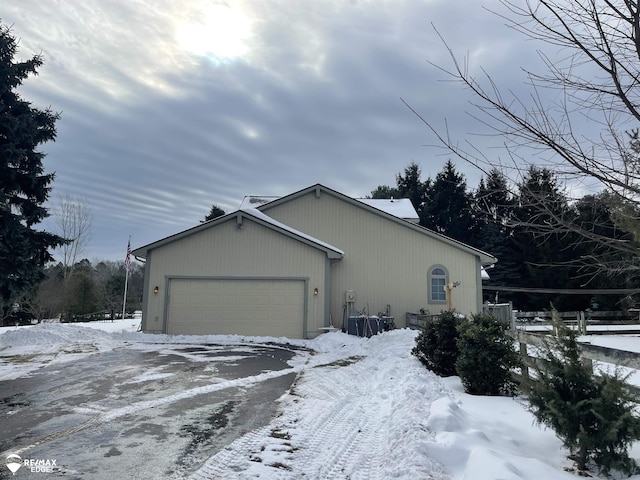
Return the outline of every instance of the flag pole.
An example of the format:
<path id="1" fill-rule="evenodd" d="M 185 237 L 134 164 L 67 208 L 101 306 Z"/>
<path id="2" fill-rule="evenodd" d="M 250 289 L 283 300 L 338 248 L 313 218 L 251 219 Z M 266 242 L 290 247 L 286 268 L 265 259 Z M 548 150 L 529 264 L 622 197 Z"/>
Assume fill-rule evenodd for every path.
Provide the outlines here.
<path id="1" fill-rule="evenodd" d="M 126 300 L 127 296 L 128 278 L 128 274 L 131 260 L 130 259 L 131 250 L 130 247 L 130 235 L 129 237 L 127 249 L 125 260 L 125 281 L 124 292 L 122 312 L 122 318 L 124 321 L 125 316 Z"/>

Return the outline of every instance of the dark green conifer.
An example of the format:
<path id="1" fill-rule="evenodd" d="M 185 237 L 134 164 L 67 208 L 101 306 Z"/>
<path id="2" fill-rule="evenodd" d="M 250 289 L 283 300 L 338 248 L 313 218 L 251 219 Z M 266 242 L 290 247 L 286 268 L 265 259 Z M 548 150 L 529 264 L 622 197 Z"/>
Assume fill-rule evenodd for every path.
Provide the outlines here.
<path id="1" fill-rule="evenodd" d="M 557 335 L 550 339 L 541 353 L 543 361 L 537 363 L 534 368 L 537 378 L 529 395 L 530 408 L 538 422 L 552 428 L 568 449 L 579 470 L 585 470 L 592 459 L 605 474 L 614 469 L 631 475 L 639 470 L 635 461 L 628 456 L 628 449 L 633 441 L 640 439 L 640 420 L 634 414 L 635 400 L 624 378 L 617 372 L 613 375 L 601 373 L 595 378 L 590 367 L 582 361 L 576 332 L 565 326 L 554 311 Z"/>
<path id="2" fill-rule="evenodd" d="M 49 215 L 44 205 L 49 195 L 54 174 L 44 172 L 42 162 L 45 155 L 37 149 L 41 144 L 56 139 L 55 123 L 60 116 L 48 109 L 44 110 L 37 109 L 19 96 L 16 90 L 28 76 L 37 74 L 37 70 L 42 64 L 41 56 L 35 56 L 23 62 L 13 62 L 17 49 L 17 42 L 9 27 L 0 24 L 0 297 L 2 301 L 2 319 L 11 304 L 23 293 L 34 288 L 43 278 L 42 266 L 52 258 L 48 250 L 63 243 L 62 237 L 34 228 Z"/>

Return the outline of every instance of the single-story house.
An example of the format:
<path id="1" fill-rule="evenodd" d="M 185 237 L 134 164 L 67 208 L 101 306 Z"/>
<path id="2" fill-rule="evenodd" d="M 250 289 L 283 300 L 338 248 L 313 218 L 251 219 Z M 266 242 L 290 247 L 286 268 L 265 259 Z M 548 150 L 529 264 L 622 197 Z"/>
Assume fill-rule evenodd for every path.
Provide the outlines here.
<path id="1" fill-rule="evenodd" d="M 332 326 L 341 327 L 349 311 L 384 312 L 394 317 L 396 326 L 405 326 L 405 313 L 424 309 L 436 314 L 447 307 L 445 285 L 460 284 L 450 292 L 452 307 L 463 314 L 482 310 L 482 267 L 494 264 L 498 260 L 491 255 L 418 225 L 415 211 L 408 200 L 359 200 L 317 184 L 283 197 L 264 199 L 246 196 L 239 210 L 136 249 L 131 253 L 145 261 L 145 280 L 143 298 L 143 331 L 173 334 L 230 334 L 313 338 Z"/>

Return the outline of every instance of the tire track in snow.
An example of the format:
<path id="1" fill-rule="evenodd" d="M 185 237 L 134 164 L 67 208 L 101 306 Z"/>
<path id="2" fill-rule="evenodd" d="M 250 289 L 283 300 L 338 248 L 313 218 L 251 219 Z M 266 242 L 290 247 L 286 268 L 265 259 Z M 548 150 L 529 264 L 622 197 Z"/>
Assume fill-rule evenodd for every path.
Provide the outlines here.
<path id="1" fill-rule="evenodd" d="M 345 367 L 322 367 L 324 371 L 311 379 L 302 381 L 299 390 L 301 395 L 314 398 L 323 397 L 329 401 L 325 405 L 326 413 L 304 431 L 313 432 L 309 438 L 301 439 L 301 465 L 305 465 L 305 472 L 298 472 L 312 479 L 379 479 L 379 461 L 382 445 L 382 436 L 387 418 L 381 400 L 376 394 L 377 377 L 372 376 L 371 381 L 364 384 L 351 381 L 354 375 L 366 374 L 366 367 L 358 363 Z"/>
<path id="2" fill-rule="evenodd" d="M 228 446 L 208 459 L 202 467 L 188 478 L 192 480 L 219 480 L 236 479 L 245 478 L 240 474 L 250 466 L 250 461 L 256 461 L 252 459 L 251 452 L 260 452 L 264 445 L 264 438 L 269 435 L 270 426 L 266 426 L 248 433 L 233 442 Z"/>
<path id="3" fill-rule="evenodd" d="M 382 480 L 383 443 L 382 439 L 389 413 L 388 401 L 376 395 L 376 378 L 362 388 L 362 383 L 350 381 L 354 375 L 360 375 L 365 367 L 357 368 L 324 366 L 309 369 L 297 379 L 282 409 L 281 416 L 273 421 L 271 425 L 242 437 L 208 460 L 190 479 L 239 479 L 262 478 L 289 480 L 299 479 L 326 480 L 348 479 L 353 480 Z"/>

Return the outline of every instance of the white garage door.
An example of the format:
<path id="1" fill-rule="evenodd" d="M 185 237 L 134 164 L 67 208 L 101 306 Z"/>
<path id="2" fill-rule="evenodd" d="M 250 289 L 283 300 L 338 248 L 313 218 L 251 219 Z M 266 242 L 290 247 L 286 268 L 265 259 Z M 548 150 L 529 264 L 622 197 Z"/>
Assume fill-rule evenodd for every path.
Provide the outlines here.
<path id="1" fill-rule="evenodd" d="M 186 279 L 171 279 L 169 285 L 169 302 L 167 326 L 167 334 L 231 334 L 269 336 L 285 336 L 291 338 L 303 338 L 305 284 L 302 280 Z"/>

